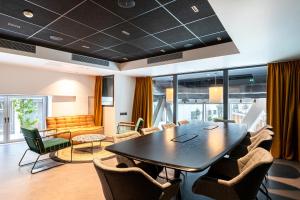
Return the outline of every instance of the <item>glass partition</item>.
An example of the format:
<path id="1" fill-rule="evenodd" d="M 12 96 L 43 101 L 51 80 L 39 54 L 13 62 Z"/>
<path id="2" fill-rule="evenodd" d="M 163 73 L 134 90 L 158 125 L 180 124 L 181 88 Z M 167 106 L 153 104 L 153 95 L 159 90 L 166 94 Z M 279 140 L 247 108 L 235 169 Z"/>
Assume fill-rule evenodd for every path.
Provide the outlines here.
<path id="1" fill-rule="evenodd" d="M 196 121 L 213 121 L 216 119 L 224 119 L 223 114 L 228 115 L 228 119 L 234 120 L 237 123 L 242 123 L 247 124 L 249 131 L 255 131 L 266 125 L 266 88 L 267 66 L 253 67 L 246 68 L 228 69 L 228 113 L 224 108 L 223 100 L 224 96 L 223 92 L 227 90 L 223 90 L 224 84 L 224 70 L 175 75 L 171 76 L 157 77 L 153 77 L 153 97 L 154 101 L 153 122 L 153 126 L 160 127 L 161 124 L 173 121 L 173 115 L 177 116 L 177 121 L 183 120 Z M 173 113 L 173 77 L 177 79 L 177 106 L 176 113 Z"/>
<path id="2" fill-rule="evenodd" d="M 255 67 L 253 68 L 234 69 L 228 71 L 229 75 L 229 119 L 235 120 L 236 123 L 243 123 L 247 124 L 249 131 L 255 131 L 263 127 L 266 123 L 266 85 L 267 67 Z"/>
<path id="3" fill-rule="evenodd" d="M 217 71 L 213 72 L 198 73 L 178 75 L 178 113 L 177 115 L 178 121 L 183 120 L 187 120 L 191 121 L 195 120 L 206 121 L 212 121 L 216 118 L 223 118 L 223 71 Z"/>
<path id="4" fill-rule="evenodd" d="M 163 77 L 159 77 L 153 78 L 153 119 L 152 123 L 154 127 L 161 127 L 162 124 L 173 122 L 173 76 L 167 76 Z"/>

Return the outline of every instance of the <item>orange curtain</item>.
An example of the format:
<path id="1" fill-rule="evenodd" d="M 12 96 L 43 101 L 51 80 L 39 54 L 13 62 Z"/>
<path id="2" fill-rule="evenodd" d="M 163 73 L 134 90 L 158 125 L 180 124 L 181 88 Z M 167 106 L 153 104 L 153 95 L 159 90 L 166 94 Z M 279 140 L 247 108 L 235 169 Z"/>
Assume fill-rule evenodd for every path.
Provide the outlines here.
<path id="1" fill-rule="evenodd" d="M 267 93 L 267 121 L 274 129 L 275 136 L 274 134 L 272 149 L 272 154 L 277 158 L 281 158 L 291 160 L 300 160 L 300 61 L 289 61 L 291 62 L 274 63 L 268 64 Z"/>
<path id="2" fill-rule="evenodd" d="M 135 92 L 134 97 L 133 107 L 132 116 L 132 121 L 136 123 L 139 117 L 143 118 L 144 120 L 144 127 L 151 127 L 152 123 L 152 111 L 153 107 L 152 90 L 152 78 L 150 77 L 137 77 L 136 80 Z"/>
<path id="3" fill-rule="evenodd" d="M 103 78 L 101 76 L 97 76 L 96 79 L 95 83 L 94 100 L 94 111 L 95 125 L 98 126 L 102 126 L 103 124 L 103 116 L 102 99 L 102 82 Z"/>

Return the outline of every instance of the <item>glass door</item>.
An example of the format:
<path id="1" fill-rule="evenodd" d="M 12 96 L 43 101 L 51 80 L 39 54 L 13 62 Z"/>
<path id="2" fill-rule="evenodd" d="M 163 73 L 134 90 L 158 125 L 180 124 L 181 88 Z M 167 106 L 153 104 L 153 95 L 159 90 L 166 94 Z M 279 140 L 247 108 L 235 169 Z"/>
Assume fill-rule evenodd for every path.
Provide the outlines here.
<path id="1" fill-rule="evenodd" d="M 0 143 L 14 142 L 23 140 L 23 136 L 20 130 L 21 124 L 26 127 L 32 127 L 40 129 L 43 129 L 45 125 L 44 124 L 46 115 L 46 111 L 47 101 L 46 97 L 32 96 L 0 96 Z"/>
<path id="2" fill-rule="evenodd" d="M 4 142 L 6 139 L 4 133 L 5 133 L 7 128 L 6 127 L 6 112 L 5 108 L 6 98 L 2 96 L 0 96 L 0 143 L 4 143 Z"/>

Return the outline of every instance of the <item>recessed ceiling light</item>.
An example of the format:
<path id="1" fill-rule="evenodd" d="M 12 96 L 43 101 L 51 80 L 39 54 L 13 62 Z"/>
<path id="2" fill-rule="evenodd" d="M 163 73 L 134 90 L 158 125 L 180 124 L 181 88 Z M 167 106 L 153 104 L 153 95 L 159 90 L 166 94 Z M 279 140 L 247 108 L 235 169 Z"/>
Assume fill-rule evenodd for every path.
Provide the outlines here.
<path id="1" fill-rule="evenodd" d="M 56 36 L 50 36 L 50 39 L 56 41 L 62 41 L 63 39 L 63 38 Z"/>
<path id="2" fill-rule="evenodd" d="M 163 53 L 167 52 L 163 49 L 159 50 Z"/>
<path id="3" fill-rule="evenodd" d="M 135 1 L 133 0 L 118 0 L 118 6 L 122 8 L 133 8 L 135 5 Z"/>
<path id="4" fill-rule="evenodd" d="M 187 43 L 189 44 L 185 44 L 184 47 L 187 48 L 193 46 L 193 44 Z"/>
<path id="5" fill-rule="evenodd" d="M 128 60 L 128 58 L 124 57 L 125 58 L 121 58 L 124 60 Z"/>
<path id="6" fill-rule="evenodd" d="M 22 26 L 18 25 L 8 22 L 7 25 L 12 27 L 20 29 L 21 27 Z"/>
<path id="7" fill-rule="evenodd" d="M 27 10 L 27 9 L 23 11 L 23 15 L 28 18 L 32 18 L 33 16 L 33 12 L 31 10 Z"/>
<path id="8" fill-rule="evenodd" d="M 199 12 L 199 9 L 194 5 L 191 7 L 194 12 L 197 13 Z"/>
<path id="9" fill-rule="evenodd" d="M 84 45 L 83 45 L 81 47 L 88 49 L 91 47 Z"/>
<path id="10" fill-rule="evenodd" d="M 221 37 L 217 37 L 217 40 L 220 41 L 223 39 Z"/>
<path id="11" fill-rule="evenodd" d="M 120 32 L 122 32 L 122 33 L 128 36 L 130 35 L 130 33 L 124 30 Z"/>

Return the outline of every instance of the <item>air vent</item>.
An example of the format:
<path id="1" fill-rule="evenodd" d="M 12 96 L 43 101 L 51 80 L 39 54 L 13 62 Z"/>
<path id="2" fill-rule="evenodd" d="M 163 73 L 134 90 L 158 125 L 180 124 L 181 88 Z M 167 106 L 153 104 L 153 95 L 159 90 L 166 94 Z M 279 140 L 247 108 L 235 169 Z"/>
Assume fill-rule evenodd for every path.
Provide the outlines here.
<path id="1" fill-rule="evenodd" d="M 19 42 L 3 39 L 0 39 L 0 47 L 5 48 L 17 50 L 26 52 L 35 53 L 36 53 L 36 46 L 34 45 L 27 44 Z"/>
<path id="2" fill-rule="evenodd" d="M 104 60 L 100 59 L 87 56 L 80 55 L 76 54 L 72 54 L 72 60 L 82 62 L 94 64 L 106 66 L 109 66 L 109 61 Z"/>
<path id="3" fill-rule="evenodd" d="M 148 58 L 147 63 L 150 64 L 160 62 L 171 60 L 177 59 L 181 59 L 183 56 L 182 52 L 177 52 L 179 53 L 175 53 L 163 55 L 154 57 Z"/>

